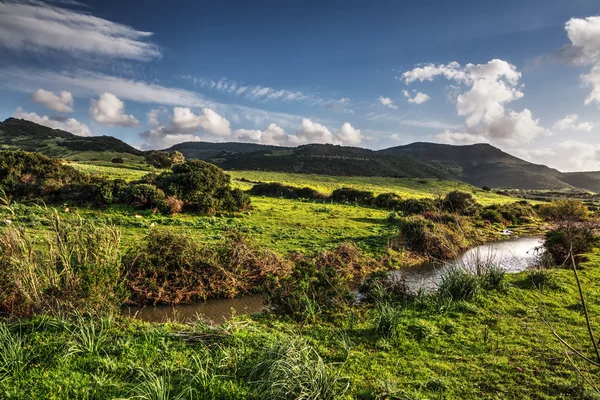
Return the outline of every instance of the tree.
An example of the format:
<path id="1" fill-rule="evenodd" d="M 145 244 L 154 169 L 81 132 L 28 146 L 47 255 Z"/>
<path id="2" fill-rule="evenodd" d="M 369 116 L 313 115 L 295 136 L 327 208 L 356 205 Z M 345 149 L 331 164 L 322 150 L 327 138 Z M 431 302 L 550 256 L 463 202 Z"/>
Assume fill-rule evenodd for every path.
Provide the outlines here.
<path id="1" fill-rule="evenodd" d="M 229 190 L 230 180 L 230 176 L 224 173 L 224 171 L 212 164 L 199 160 L 193 160 L 181 164 L 173 165 L 171 172 L 163 172 L 156 177 L 156 185 L 165 192 L 168 196 L 175 196 L 184 201 L 193 201 L 199 197 L 213 197 L 218 192 L 225 190 Z"/>
<path id="2" fill-rule="evenodd" d="M 147 153 L 145 157 L 147 163 L 152 166 L 159 168 L 165 169 L 170 168 L 174 165 L 182 164 L 185 162 L 185 158 L 181 152 L 175 151 L 171 153 L 164 151 L 160 151 L 154 150 Z"/>

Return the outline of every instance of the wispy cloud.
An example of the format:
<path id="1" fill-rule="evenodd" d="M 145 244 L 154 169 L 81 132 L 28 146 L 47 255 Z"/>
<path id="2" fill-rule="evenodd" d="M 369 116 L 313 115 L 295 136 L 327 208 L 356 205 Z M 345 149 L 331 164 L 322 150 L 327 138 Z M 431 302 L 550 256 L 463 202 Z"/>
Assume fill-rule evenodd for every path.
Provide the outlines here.
<path id="1" fill-rule="evenodd" d="M 443 130 L 448 129 L 460 129 L 462 125 L 430 119 L 416 119 L 409 117 L 412 113 L 399 114 L 392 112 L 387 112 L 381 113 L 371 112 L 366 115 L 366 119 L 370 121 L 378 121 L 396 123 L 401 125 L 422 128 L 435 129 L 439 129 Z"/>
<path id="2" fill-rule="evenodd" d="M 162 56 L 157 46 L 146 41 L 153 33 L 136 30 L 129 26 L 113 22 L 82 12 L 37 1 L 18 2 L 9 0 L 0 2 L 0 46 L 15 50 L 38 51 L 57 51 L 69 53 L 102 55 L 114 58 L 136 60 L 148 60 Z"/>

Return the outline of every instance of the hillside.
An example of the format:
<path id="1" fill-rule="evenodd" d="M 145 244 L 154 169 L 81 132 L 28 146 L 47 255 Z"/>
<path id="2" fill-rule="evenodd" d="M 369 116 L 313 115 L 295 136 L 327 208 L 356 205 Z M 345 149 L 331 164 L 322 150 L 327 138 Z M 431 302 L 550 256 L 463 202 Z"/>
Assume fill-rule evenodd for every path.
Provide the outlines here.
<path id="1" fill-rule="evenodd" d="M 381 150 L 378 153 L 399 157 L 411 157 L 450 170 L 456 178 L 478 186 L 503 187 L 526 189 L 546 189 L 557 190 L 570 188 L 571 184 L 563 180 L 564 174 L 559 171 L 543 165 L 534 164 L 518 158 L 488 144 L 479 144 L 458 146 L 420 142 Z"/>
<path id="2" fill-rule="evenodd" d="M 0 149 L 16 149 L 39 152 L 51 157 L 58 157 L 73 160 L 109 160 L 115 157 L 120 157 L 135 160 L 141 159 L 143 152 L 114 137 L 106 136 L 83 137 L 74 135 L 68 132 L 43 126 L 32 122 L 20 119 L 10 118 L 0 123 Z"/>
<path id="3" fill-rule="evenodd" d="M 393 157 L 370 150 L 360 148 L 313 144 L 288 149 L 231 154 L 212 159 L 219 166 L 228 170 L 253 170 L 323 174 L 341 176 L 377 176 L 452 179 L 452 176 L 442 169 L 409 157 Z"/>
<path id="4" fill-rule="evenodd" d="M 188 159 L 201 159 L 214 163 L 227 170 L 248 170 L 345 176 L 368 176 L 414 178 L 433 178 L 463 181 L 481 187 L 545 190 L 561 190 L 579 188 L 600 193 L 600 172 L 584 172 L 564 173 L 546 166 L 534 164 L 516 157 L 488 144 L 479 144 L 460 146 L 420 142 L 376 151 L 362 148 L 317 144 L 304 145 L 295 148 L 249 143 L 231 142 L 227 143 L 187 142 L 173 146 L 165 151 L 179 151 Z M 115 157 L 121 157 L 132 162 L 141 161 L 144 153 L 122 141 L 111 136 L 80 137 L 65 131 L 53 129 L 20 119 L 10 118 L 0 123 L 0 149 L 18 149 L 41 152 L 46 155 L 76 161 L 109 160 Z"/>
<path id="5" fill-rule="evenodd" d="M 223 143 L 201 142 L 183 142 L 166 149 L 167 152 L 177 151 L 181 152 L 186 158 L 209 160 L 216 157 L 228 154 L 243 153 L 262 151 L 278 150 L 285 149 L 285 147 L 250 143 L 230 142 Z"/>

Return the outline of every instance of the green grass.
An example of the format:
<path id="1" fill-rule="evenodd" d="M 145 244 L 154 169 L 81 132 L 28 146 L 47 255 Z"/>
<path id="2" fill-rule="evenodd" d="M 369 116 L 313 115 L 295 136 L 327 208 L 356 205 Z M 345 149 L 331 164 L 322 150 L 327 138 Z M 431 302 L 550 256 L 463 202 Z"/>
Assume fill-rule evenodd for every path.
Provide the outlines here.
<path id="1" fill-rule="evenodd" d="M 220 326 L 208 327 L 204 323 L 180 324 L 153 324 L 118 318 L 101 328 L 104 340 L 96 342 L 90 351 L 69 352 L 69 347 L 80 340 L 71 333 L 84 319 L 73 323 L 46 317 L 11 322 L 0 329 L 3 337 L 12 340 L 7 365 L 19 365 L 0 382 L 0 392 L 5 399 L 54 399 L 75 398 L 88 399 L 141 398 L 174 398 L 192 393 L 212 399 L 285 399 L 286 390 L 328 399 L 331 392 L 345 395 L 331 398 L 355 399 L 596 399 L 569 363 L 563 348 L 551 334 L 547 322 L 563 337 L 586 354 L 592 354 L 571 270 L 552 270 L 554 287 L 537 290 L 526 273 L 508 276 L 506 289 L 485 291 L 469 302 L 455 302 L 448 308 L 387 306 L 384 323 L 377 318 L 381 310 L 374 306 L 363 305 L 350 308 L 342 314 L 299 325 L 285 318 L 267 314 L 238 317 Z M 600 323 L 600 294 L 594 285 L 600 278 L 597 252 L 580 272 L 595 327 Z M 23 351 L 31 355 L 24 364 L 22 360 Z M 590 373 L 594 380 L 598 370 L 592 369 Z"/>
<path id="2" fill-rule="evenodd" d="M 438 196 L 443 196 L 447 193 L 454 190 L 460 190 L 472 193 L 479 202 L 484 205 L 511 203 L 517 199 L 487 192 L 468 184 L 462 182 L 431 179 L 373 177 L 347 177 L 305 174 L 253 171 L 226 171 L 235 179 L 245 178 L 254 181 L 275 182 L 298 187 L 308 186 L 329 195 L 333 190 L 344 187 L 349 187 L 361 190 L 371 191 L 376 194 L 387 192 L 394 192 L 404 198 L 434 198 Z M 249 188 L 250 184 L 242 182 L 238 182 L 241 188 Z"/>

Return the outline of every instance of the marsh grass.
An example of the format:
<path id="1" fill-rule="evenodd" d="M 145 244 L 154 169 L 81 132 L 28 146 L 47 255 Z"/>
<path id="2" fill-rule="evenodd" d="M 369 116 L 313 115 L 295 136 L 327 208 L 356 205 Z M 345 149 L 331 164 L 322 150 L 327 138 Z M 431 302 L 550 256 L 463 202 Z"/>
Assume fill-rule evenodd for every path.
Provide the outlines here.
<path id="1" fill-rule="evenodd" d="M 14 333 L 10 331 L 8 326 L 6 323 L 0 322 L 0 383 L 11 378 L 20 379 L 31 360 L 31 356 L 26 349 L 25 343 L 20 333 Z"/>
<path id="2" fill-rule="evenodd" d="M 282 341 L 278 341 L 263 350 L 249 375 L 252 384 L 255 388 L 256 398 L 281 399 L 332 400 L 343 396 L 349 388 L 349 382 L 344 378 L 340 376 L 341 370 L 334 372 L 332 366 L 326 364 L 316 350 L 302 339 L 291 337 Z"/>
<path id="3" fill-rule="evenodd" d="M 0 310 L 10 315 L 28 315 L 36 313 L 57 313 L 72 310 L 87 310 L 95 312 L 102 312 L 116 309 L 126 297 L 122 283 L 119 249 L 120 231 L 114 227 L 98 221 L 85 220 L 77 216 L 63 216 L 53 209 L 47 209 L 42 223 L 50 228 L 41 240 L 32 232 L 17 224 L 6 229 L 0 235 L 0 283 L 3 294 L 0 298 Z"/>

